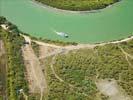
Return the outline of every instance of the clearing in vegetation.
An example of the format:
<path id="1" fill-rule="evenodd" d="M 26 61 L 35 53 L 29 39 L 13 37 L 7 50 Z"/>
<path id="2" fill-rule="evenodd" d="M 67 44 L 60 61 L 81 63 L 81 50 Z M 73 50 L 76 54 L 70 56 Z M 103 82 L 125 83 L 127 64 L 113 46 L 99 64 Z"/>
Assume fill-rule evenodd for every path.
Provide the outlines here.
<path id="1" fill-rule="evenodd" d="M 29 88 L 31 93 L 40 93 L 40 100 L 43 100 L 43 96 L 47 91 L 47 86 L 45 78 L 42 71 L 39 59 L 38 59 L 33 50 L 31 44 L 25 44 L 27 45 L 23 46 L 22 51 L 23 51 L 23 55 L 25 62 L 25 64 L 27 72 L 27 76 L 29 83 Z M 25 41 L 27 41 L 28 43 L 29 38 L 25 37 Z"/>
<path id="2" fill-rule="evenodd" d="M 124 94 L 122 89 L 120 89 L 120 88 L 116 82 L 115 80 L 99 80 L 96 84 L 98 89 L 99 89 L 102 94 L 103 92 L 103 94 L 108 96 L 109 100 L 131 100 L 125 93 Z"/>

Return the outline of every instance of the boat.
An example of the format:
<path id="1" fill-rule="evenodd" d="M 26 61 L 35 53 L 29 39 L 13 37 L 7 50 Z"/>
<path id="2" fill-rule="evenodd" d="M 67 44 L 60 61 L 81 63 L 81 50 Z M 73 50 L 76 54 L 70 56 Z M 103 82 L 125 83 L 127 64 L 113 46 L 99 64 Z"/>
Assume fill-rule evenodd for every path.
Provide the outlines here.
<path id="1" fill-rule="evenodd" d="M 60 32 L 54 31 L 56 34 L 62 37 L 68 38 L 68 34 L 64 33 L 65 32 Z"/>

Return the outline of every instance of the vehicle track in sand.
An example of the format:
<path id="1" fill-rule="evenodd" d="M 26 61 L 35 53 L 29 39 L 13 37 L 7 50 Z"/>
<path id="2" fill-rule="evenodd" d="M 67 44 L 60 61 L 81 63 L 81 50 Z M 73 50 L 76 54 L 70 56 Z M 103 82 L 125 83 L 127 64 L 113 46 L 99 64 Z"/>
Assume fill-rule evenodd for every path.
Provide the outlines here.
<path id="1" fill-rule="evenodd" d="M 43 73 L 41 69 L 40 61 L 39 60 L 35 54 L 32 48 L 31 44 L 24 44 L 26 45 L 22 47 L 22 50 L 25 63 L 27 72 L 27 76 L 28 78 L 30 91 L 31 93 L 35 93 L 39 92 L 41 96 L 40 95 L 40 100 L 44 99 L 43 98 L 43 94 L 47 91 L 47 86 L 45 78 Z M 24 37 L 25 39 L 25 41 L 29 42 L 30 39 L 26 37 Z"/>

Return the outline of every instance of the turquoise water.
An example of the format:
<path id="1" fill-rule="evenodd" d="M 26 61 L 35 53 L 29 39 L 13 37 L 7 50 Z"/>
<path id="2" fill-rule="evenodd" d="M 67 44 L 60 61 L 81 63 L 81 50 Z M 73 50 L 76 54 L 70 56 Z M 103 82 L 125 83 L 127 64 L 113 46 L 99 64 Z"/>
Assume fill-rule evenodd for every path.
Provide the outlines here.
<path id="1" fill-rule="evenodd" d="M 21 30 L 31 35 L 38 37 L 46 38 L 54 40 L 71 41 L 77 42 L 80 43 L 93 43 L 110 41 L 119 39 L 124 38 L 130 36 L 133 32 L 133 11 L 132 13 L 133 7 L 133 0 L 122 0 L 121 2 L 117 3 L 110 7 L 103 9 L 96 13 L 83 13 L 85 14 L 75 13 L 63 12 L 57 11 L 53 9 L 44 8 L 44 7 L 31 1 L 32 0 L 0 0 L 0 15 L 4 16 L 10 21 L 18 26 L 20 30 Z M 68 33 L 69 37 L 70 38 L 64 38 L 57 35 L 54 31 L 55 30 L 59 32 L 63 32 Z"/>

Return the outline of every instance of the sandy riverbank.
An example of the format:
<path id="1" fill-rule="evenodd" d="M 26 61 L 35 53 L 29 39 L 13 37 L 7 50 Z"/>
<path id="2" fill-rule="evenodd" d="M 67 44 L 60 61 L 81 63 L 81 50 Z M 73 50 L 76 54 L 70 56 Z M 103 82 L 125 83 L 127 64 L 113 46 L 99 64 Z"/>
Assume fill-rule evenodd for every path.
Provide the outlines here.
<path id="1" fill-rule="evenodd" d="M 99 9 L 95 10 L 91 10 L 81 11 L 76 11 L 68 10 L 60 9 L 55 7 L 49 6 L 40 2 L 39 2 L 35 0 L 31 0 L 31 2 L 40 6 L 46 9 L 53 11 L 61 12 L 70 13 L 84 14 L 87 13 L 96 13 L 100 12 L 104 9 L 109 8 L 119 3 L 120 3 L 121 0 L 120 1 L 107 6 L 104 8 Z"/>
<path id="2" fill-rule="evenodd" d="M 35 42 L 40 45 L 52 47 L 57 48 L 68 50 L 70 51 L 71 50 L 85 48 L 93 48 L 97 46 L 103 46 L 107 44 L 115 44 L 125 42 L 130 40 L 133 39 L 133 35 L 131 36 L 130 37 L 119 40 L 107 42 L 100 43 L 94 44 L 79 44 L 75 46 L 74 45 L 64 46 L 60 46 L 53 44 L 51 44 L 39 41 L 35 40 L 29 40 Z M 26 37 L 30 39 L 30 37 L 28 36 L 23 35 L 21 36 Z"/>

